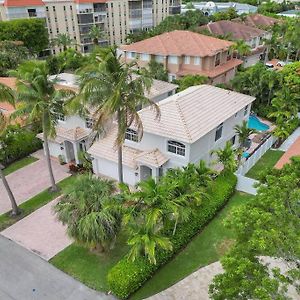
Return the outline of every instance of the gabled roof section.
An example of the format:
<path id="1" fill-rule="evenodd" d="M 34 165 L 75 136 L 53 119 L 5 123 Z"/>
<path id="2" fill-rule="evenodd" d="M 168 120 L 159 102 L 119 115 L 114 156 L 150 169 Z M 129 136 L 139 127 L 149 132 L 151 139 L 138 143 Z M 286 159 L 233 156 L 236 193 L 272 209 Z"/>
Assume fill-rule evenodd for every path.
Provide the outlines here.
<path id="1" fill-rule="evenodd" d="M 5 0 L 4 2 L 4 6 L 11 7 L 23 7 L 40 6 L 44 6 L 44 4 L 42 0 Z"/>
<path id="2" fill-rule="evenodd" d="M 263 28 L 272 27 L 274 24 L 282 22 L 281 21 L 281 20 L 274 18 L 266 16 L 259 14 L 248 14 L 244 19 L 238 18 L 232 20 L 232 21 L 240 23 L 244 23 L 244 24 L 249 26 Z"/>
<path id="3" fill-rule="evenodd" d="M 158 103 L 161 113 L 160 120 L 154 119 L 153 112 L 150 107 L 142 109 L 139 113 L 142 120 L 144 131 L 153 134 L 188 143 L 193 143 L 217 127 L 221 123 L 231 117 L 236 113 L 255 100 L 255 98 L 250 96 L 227 90 L 208 85 L 197 86 L 191 87 Z"/>
<path id="4" fill-rule="evenodd" d="M 220 21 L 209 23 L 200 27 L 200 29 L 206 29 L 211 33 L 215 35 L 230 36 L 232 39 L 239 40 L 241 39 L 246 41 L 256 37 L 262 36 L 267 33 L 266 31 L 256 28 L 257 27 L 248 26 L 244 24 L 230 21 L 226 20 L 221 20 L 223 21 Z"/>
<path id="5" fill-rule="evenodd" d="M 140 53 L 146 53 L 165 56 L 172 55 L 180 56 L 184 55 L 191 56 L 201 56 L 199 57 L 213 56 L 218 52 L 227 50 L 233 43 L 232 42 L 223 40 L 189 31 L 175 30 L 175 31 L 163 33 L 163 34 L 141 41 L 128 45 L 121 46 L 121 49 L 125 51 L 130 51 Z"/>

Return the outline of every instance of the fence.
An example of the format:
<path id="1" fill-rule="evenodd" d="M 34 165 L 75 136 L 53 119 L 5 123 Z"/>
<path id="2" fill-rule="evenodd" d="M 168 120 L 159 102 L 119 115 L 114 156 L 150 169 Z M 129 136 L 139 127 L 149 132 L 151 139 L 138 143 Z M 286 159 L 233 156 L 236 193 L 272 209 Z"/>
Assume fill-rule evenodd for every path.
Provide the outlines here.
<path id="1" fill-rule="evenodd" d="M 247 193 L 252 195 L 256 195 L 257 194 L 257 190 L 254 186 L 258 181 L 251 178 L 246 177 L 241 175 L 237 175 L 238 182 L 237 183 L 236 190 Z"/>
<path id="2" fill-rule="evenodd" d="M 238 175 L 245 175 L 257 162 L 272 146 L 275 143 L 276 139 L 275 137 L 271 136 L 269 136 L 266 140 L 265 142 L 258 146 L 250 157 L 246 158 L 244 162 L 242 162 L 242 164 L 238 169 L 236 173 Z"/>

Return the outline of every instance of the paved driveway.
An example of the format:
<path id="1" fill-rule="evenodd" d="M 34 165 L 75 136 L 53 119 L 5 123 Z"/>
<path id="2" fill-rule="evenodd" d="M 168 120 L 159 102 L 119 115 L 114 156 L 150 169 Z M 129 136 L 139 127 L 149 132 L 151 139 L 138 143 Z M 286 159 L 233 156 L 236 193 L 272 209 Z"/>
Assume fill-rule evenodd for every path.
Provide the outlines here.
<path id="1" fill-rule="evenodd" d="M 31 198 L 42 191 L 46 189 L 50 186 L 50 182 L 47 165 L 44 157 L 38 153 L 40 159 L 37 161 L 14 172 L 7 176 L 7 180 L 15 197 L 18 204 L 22 203 Z M 12 209 L 11 207 L 9 199 L 2 183 L 0 181 L 0 215 Z M 55 180 L 59 181 L 69 176 L 69 174 L 66 166 L 61 166 L 56 160 L 52 160 L 52 164 Z"/>
<path id="2" fill-rule="evenodd" d="M 2 235 L 14 241 L 29 250 L 37 254 L 46 260 L 50 259 L 72 243 L 71 239 L 67 236 L 65 227 L 58 221 L 53 213 L 52 208 L 57 201 L 56 199 L 32 213 L 8 228 L 1 232 Z"/>
<path id="3" fill-rule="evenodd" d="M 0 235 L 0 299 L 3 300 L 111 300 L 116 299 L 112 296 L 107 296 L 102 293 L 99 293 L 88 288 L 74 279 L 54 267 L 44 260 L 9 240 Z"/>

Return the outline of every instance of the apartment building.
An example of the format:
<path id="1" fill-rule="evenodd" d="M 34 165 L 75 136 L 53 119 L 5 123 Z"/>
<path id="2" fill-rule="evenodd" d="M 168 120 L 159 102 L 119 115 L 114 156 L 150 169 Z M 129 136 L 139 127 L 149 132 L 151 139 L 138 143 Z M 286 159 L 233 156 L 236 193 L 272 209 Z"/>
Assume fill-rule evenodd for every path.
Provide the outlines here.
<path id="1" fill-rule="evenodd" d="M 227 82 L 233 78 L 235 74 L 237 66 L 244 62 L 233 57 L 232 52 L 230 48 L 234 42 L 223 40 L 189 31 L 176 30 L 174 31 L 165 33 L 145 40 L 128 45 L 124 45 L 119 48 L 122 53 L 123 59 L 127 62 L 134 60 L 141 66 L 145 66 L 153 59 L 163 65 L 168 72 L 170 81 L 186 75 L 200 75 L 207 76 L 212 84 Z"/>
<path id="2" fill-rule="evenodd" d="M 45 19 L 45 25 L 48 30 L 50 39 L 54 39 L 59 33 L 69 34 L 81 52 L 86 53 L 90 52 L 93 46 L 93 42 L 89 35 L 92 26 L 97 26 L 105 33 L 99 41 L 99 45 L 112 44 L 118 45 L 126 42 L 126 38 L 127 34 L 141 30 L 148 30 L 161 22 L 166 17 L 171 14 L 180 13 L 181 0 L 0 0 L 0 21 L 24 18 L 41 18 Z M 54 46 L 51 50 L 54 53 L 62 50 Z"/>

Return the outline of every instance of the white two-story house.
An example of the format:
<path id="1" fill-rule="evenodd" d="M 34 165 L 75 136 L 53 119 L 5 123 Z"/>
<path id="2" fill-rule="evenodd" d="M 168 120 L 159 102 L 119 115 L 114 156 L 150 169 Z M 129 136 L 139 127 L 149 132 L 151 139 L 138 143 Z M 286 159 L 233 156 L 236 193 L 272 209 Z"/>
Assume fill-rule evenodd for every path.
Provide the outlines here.
<path id="1" fill-rule="evenodd" d="M 238 140 L 234 129 L 235 125 L 242 124 L 243 120 L 248 120 L 252 102 L 256 99 L 250 96 L 227 90 L 208 85 L 201 85 L 192 87 L 158 102 L 161 114 L 160 118 L 156 119 L 150 107 L 141 110 L 139 114 L 143 124 L 144 133 L 140 140 L 134 127 L 128 129 L 123 147 L 123 169 L 125 182 L 132 185 L 151 176 L 156 179 L 171 168 L 180 167 L 203 160 L 210 163 L 213 158 L 210 154 L 212 150 L 224 147 L 225 143 L 230 140 L 237 147 Z M 114 179 L 118 179 L 118 169 L 117 165 L 118 159 L 115 143 L 117 132 L 117 124 L 113 124 L 106 136 L 93 144 L 88 151 L 93 159 L 93 169 L 95 174 L 105 175 Z"/>
<path id="2" fill-rule="evenodd" d="M 94 113 L 91 111 L 89 115 L 84 118 L 77 115 L 70 115 L 66 116 L 62 114 L 58 115 L 56 130 L 56 137 L 49 139 L 49 144 L 50 156 L 58 158 L 67 163 L 72 162 L 78 164 L 80 163 L 78 155 L 79 151 L 86 151 L 90 146 L 94 137 L 93 131 L 94 117 Z M 175 94 L 177 85 L 159 80 L 153 80 L 153 82 L 149 92 L 145 92 L 145 94 L 150 100 L 157 102 L 168 97 L 169 96 Z M 55 87 L 58 89 L 72 89 L 75 93 L 79 91 L 79 79 L 76 75 L 68 73 L 61 73 L 61 74 L 50 76 L 56 82 Z M 43 141 L 43 133 L 36 135 Z"/>

